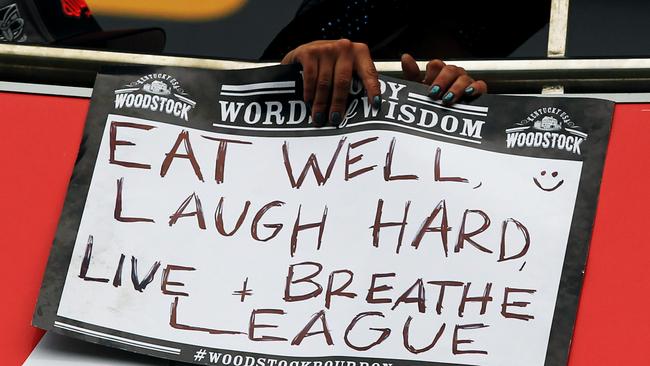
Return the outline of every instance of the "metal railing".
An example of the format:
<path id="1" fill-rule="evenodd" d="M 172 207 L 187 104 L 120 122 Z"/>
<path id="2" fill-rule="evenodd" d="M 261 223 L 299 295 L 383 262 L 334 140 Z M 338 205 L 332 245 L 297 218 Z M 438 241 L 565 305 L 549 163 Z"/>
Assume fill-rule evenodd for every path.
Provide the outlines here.
<path id="1" fill-rule="evenodd" d="M 570 0 L 551 0 L 547 54 L 548 58 L 520 60 L 513 59 L 469 61 L 465 60 L 450 60 L 453 64 L 463 67 L 475 78 L 486 80 L 492 93 L 537 94 L 541 92 L 570 93 L 650 93 L 650 58 L 600 59 L 566 59 L 565 54 Z M 265 63 L 126 53 L 105 51 L 6 44 L 0 44 L 0 80 L 28 83 L 38 83 L 82 87 L 92 87 L 97 72 L 104 66 L 129 65 L 156 65 L 218 69 L 240 69 L 273 65 Z M 376 62 L 379 73 L 399 77 L 401 73 L 400 62 Z M 422 61 L 419 66 L 424 69 L 426 62 Z"/>
<path id="2" fill-rule="evenodd" d="M 650 58 L 602 59 L 577 59 L 549 58 L 547 59 L 517 60 L 513 59 L 469 61 L 459 60 L 451 62 L 466 69 L 474 77 L 487 81 L 492 93 L 540 93 L 543 87 L 550 85 L 563 85 L 567 93 L 581 93 L 650 92 Z M 263 63 L 167 56 L 136 54 L 102 51 L 4 44 L 0 46 L 0 79 L 6 81 L 14 81 L 88 87 L 92 86 L 96 74 L 102 66 L 129 65 L 159 65 L 202 68 L 209 69 L 239 69 L 273 65 L 269 63 Z M 377 68 L 382 73 L 393 76 L 401 76 L 401 67 L 399 62 L 377 62 Z"/>

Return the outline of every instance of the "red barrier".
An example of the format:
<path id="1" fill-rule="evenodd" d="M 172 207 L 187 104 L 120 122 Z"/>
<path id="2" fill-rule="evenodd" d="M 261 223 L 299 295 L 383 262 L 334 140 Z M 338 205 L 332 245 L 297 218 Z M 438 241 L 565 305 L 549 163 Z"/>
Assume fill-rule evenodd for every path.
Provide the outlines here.
<path id="1" fill-rule="evenodd" d="M 650 353 L 647 348 L 650 343 L 650 313 L 647 309 L 647 303 L 650 299 L 650 241 L 646 234 L 650 224 L 645 214 L 650 206 L 650 154 L 647 139 L 650 134 L 650 104 L 629 104 L 616 107 L 604 172 L 595 224 L 570 358 L 569 366 L 624 365 L 650 365 Z"/>
<path id="2" fill-rule="evenodd" d="M 2 112 L 0 154 L 1 184 L 0 193 L 0 232 L 2 236 L 2 255 L 0 259 L 0 277 L 2 281 L 0 288 L 3 295 L 3 322 L 0 334 L 0 364 L 10 366 L 22 364 L 42 335 L 41 331 L 31 327 L 31 319 L 51 245 L 53 240 L 80 142 L 89 100 L 76 98 L 6 93 L 0 93 L 0 108 Z"/>

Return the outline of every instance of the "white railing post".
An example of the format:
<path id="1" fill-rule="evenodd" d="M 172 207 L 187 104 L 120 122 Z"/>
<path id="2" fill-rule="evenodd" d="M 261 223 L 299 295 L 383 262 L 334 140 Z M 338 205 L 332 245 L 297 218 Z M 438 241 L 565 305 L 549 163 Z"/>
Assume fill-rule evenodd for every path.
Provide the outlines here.
<path id="1" fill-rule="evenodd" d="M 548 42 L 547 51 L 547 57 L 552 58 L 564 58 L 566 53 L 566 44 L 569 10 L 569 4 L 570 0 L 552 0 L 549 24 Z M 547 85 L 542 90 L 542 94 L 564 94 L 564 85 Z"/>

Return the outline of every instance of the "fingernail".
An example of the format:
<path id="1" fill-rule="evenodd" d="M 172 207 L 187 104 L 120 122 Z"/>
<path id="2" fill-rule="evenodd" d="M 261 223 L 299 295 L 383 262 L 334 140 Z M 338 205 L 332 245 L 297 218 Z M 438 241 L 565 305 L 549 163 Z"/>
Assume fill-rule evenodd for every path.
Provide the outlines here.
<path id="1" fill-rule="evenodd" d="M 317 112 L 315 115 L 314 122 L 315 120 L 316 125 L 320 127 L 325 125 L 326 121 L 327 123 L 326 116 L 323 112 Z"/>
<path id="2" fill-rule="evenodd" d="M 342 122 L 342 118 L 341 113 L 337 112 L 333 112 L 330 117 L 330 121 L 332 125 L 337 126 Z"/>
<path id="3" fill-rule="evenodd" d="M 307 107 L 309 112 L 311 112 L 313 104 L 311 101 L 307 101 L 306 104 Z"/>
<path id="4" fill-rule="evenodd" d="M 453 100 L 454 96 L 455 95 L 451 92 L 447 92 L 444 96 L 443 98 L 443 102 L 448 103 L 449 103 Z"/>
<path id="5" fill-rule="evenodd" d="M 375 109 L 379 109 L 381 108 L 382 102 L 381 96 L 377 95 L 373 98 L 373 106 Z"/>
<path id="6" fill-rule="evenodd" d="M 429 93 L 429 97 L 434 97 L 439 93 L 441 88 L 437 85 L 433 85 L 431 88 Z"/>
<path id="7" fill-rule="evenodd" d="M 464 91 L 465 94 L 467 95 L 471 95 L 473 94 L 475 90 L 474 88 L 470 86 L 471 87 L 467 87 Z"/>

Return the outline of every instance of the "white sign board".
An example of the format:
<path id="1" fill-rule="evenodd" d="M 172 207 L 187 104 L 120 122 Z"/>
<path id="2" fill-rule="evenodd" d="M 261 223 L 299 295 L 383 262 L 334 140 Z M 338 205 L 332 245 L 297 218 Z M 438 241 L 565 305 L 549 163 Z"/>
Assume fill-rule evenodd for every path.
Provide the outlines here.
<path id="1" fill-rule="evenodd" d="M 162 357 L 203 364 L 261 366 L 357 366 L 405 364 L 454 365 L 556 365 L 566 360 L 597 195 L 611 117 L 611 103 L 601 101 L 484 96 L 472 105 L 443 106 L 424 97 L 423 86 L 382 78 L 383 109 L 373 110 L 362 92 L 353 96 L 346 120 L 339 127 L 313 128 L 305 104 L 299 101 L 300 75 L 287 67 L 227 73 L 170 69 L 152 70 L 135 69 L 98 78 L 88 122 L 86 148 L 75 172 L 35 318 L 35 324 L 89 340 Z"/>

